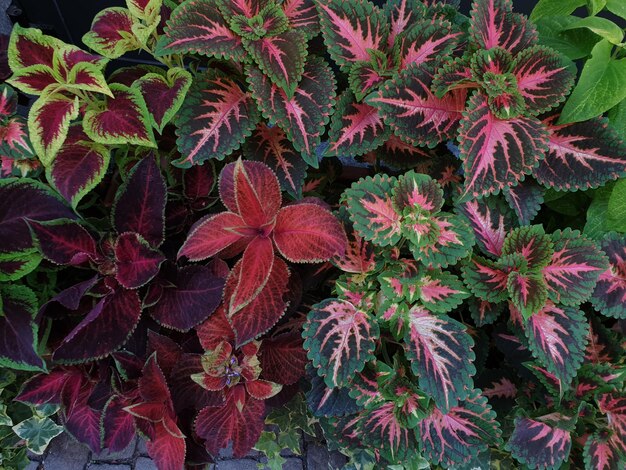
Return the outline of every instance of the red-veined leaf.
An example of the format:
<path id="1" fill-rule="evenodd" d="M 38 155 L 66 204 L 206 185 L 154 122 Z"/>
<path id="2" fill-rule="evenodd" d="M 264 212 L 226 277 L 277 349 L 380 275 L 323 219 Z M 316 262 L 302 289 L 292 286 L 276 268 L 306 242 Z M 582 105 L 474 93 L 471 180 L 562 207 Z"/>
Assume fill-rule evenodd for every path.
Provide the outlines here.
<path id="1" fill-rule="evenodd" d="M 470 459 L 490 446 L 501 443 L 499 424 L 496 420 L 496 415 L 492 410 L 486 399 L 478 390 L 470 391 L 467 399 L 445 412 L 436 407 L 432 408 L 431 414 L 419 422 L 416 431 L 417 439 L 420 444 L 420 448 L 430 462 L 442 464 L 445 468 L 467 463 Z"/>
<path id="2" fill-rule="evenodd" d="M 534 27 L 523 15 L 512 13 L 512 5 L 511 0 L 486 0 L 474 2 L 471 14 L 470 36 L 472 40 L 479 48 L 488 49 L 499 47 L 515 54 L 532 46 L 537 40 L 537 33 Z"/>
<path id="3" fill-rule="evenodd" d="M 601 246 L 602 250 L 608 255 L 609 261 L 609 268 L 601 274 L 591 298 L 591 301 L 595 309 L 602 314 L 610 317 L 626 319 L 626 237 L 613 233 L 609 233 L 602 239 Z"/>
<path id="4" fill-rule="evenodd" d="M 529 225 L 530 223 L 538 213 L 544 200 L 545 189 L 531 178 L 527 178 L 515 186 L 505 186 L 503 189 L 504 196 L 510 207 L 514 210 L 520 225 Z"/>
<path id="5" fill-rule="evenodd" d="M 237 61 L 243 60 L 246 53 L 242 45 L 241 40 L 230 28 L 227 21 L 223 17 L 215 2 L 211 0 L 200 0 L 191 2 L 187 2 L 177 7 L 172 13 L 166 24 L 165 30 L 158 43 L 155 54 L 162 55 L 197 53 L 218 58 L 225 58 Z"/>
<path id="6" fill-rule="evenodd" d="M 226 19 L 230 20 L 237 15 L 241 15 L 249 19 L 255 16 L 261 12 L 266 3 L 264 0 L 217 0 L 215 2 Z"/>
<path id="7" fill-rule="evenodd" d="M 279 252 L 287 259 L 293 262 L 306 263 L 327 261 L 334 256 L 342 256 L 346 249 L 347 241 L 343 228 L 335 216 L 327 210 L 316 204 L 304 203 L 286 206 L 278 212 L 273 233 L 273 239 Z"/>
<path id="8" fill-rule="evenodd" d="M 466 331 L 466 327 L 457 321 L 445 315 L 433 315 L 422 307 L 414 306 L 408 313 L 408 327 L 404 338 L 407 356 L 410 361 L 413 372 L 418 376 L 420 388 L 430 395 L 441 410 L 448 410 L 457 405 L 459 401 L 465 399 L 473 387 L 472 376 L 477 372 L 473 364 L 475 356 L 472 350 L 474 342 Z"/>
<path id="9" fill-rule="evenodd" d="M 285 0 L 282 5 L 283 10 L 289 21 L 291 28 L 295 29 L 304 33 L 308 39 L 317 35 L 320 29 L 319 22 L 319 17 L 316 9 L 314 0 Z"/>
<path id="10" fill-rule="evenodd" d="M 29 221 L 29 225 L 38 243 L 39 248 L 43 256 L 50 261 L 56 264 L 65 265 L 78 265 L 90 260 L 98 258 L 96 242 L 92 236 L 86 229 L 76 222 L 66 219 L 59 219 L 59 220 L 44 222 Z"/>
<path id="11" fill-rule="evenodd" d="M 567 387 L 571 382 L 583 360 L 584 356 L 588 326 L 584 316 L 577 308 L 556 306 L 549 301 L 546 306 L 529 318 L 524 329 L 528 340 L 529 349 L 538 360 Z"/>
<path id="12" fill-rule="evenodd" d="M 409 29 L 415 24 L 423 19 L 426 12 L 423 3 L 418 0 L 388 0 L 384 6 L 384 10 L 390 25 L 390 32 L 387 43 L 387 46 L 390 50 L 393 46 L 397 37 Z"/>
<path id="13" fill-rule="evenodd" d="M 151 247 L 139 234 L 132 232 L 125 232 L 118 237 L 114 248 L 115 254 L 116 279 L 123 286 L 128 289 L 136 289 L 146 284 L 156 276 L 159 270 L 161 264 L 166 258 L 161 252 Z"/>
<path id="14" fill-rule="evenodd" d="M 82 39 L 83 43 L 96 52 L 108 58 L 114 59 L 119 57 L 130 51 L 138 49 L 141 45 L 139 39 L 133 34 L 133 18 L 128 9 L 119 7 L 109 7 L 99 12 L 94 18 L 91 25 L 90 31 L 85 34 Z"/>
<path id="15" fill-rule="evenodd" d="M 183 351 L 176 341 L 166 336 L 157 333 L 152 330 L 147 331 L 148 341 L 147 354 L 150 355 L 156 352 L 157 362 L 164 374 L 164 375 L 169 376 L 178 364 L 183 355 Z"/>
<path id="16" fill-rule="evenodd" d="M 501 48 L 493 48 L 486 50 L 478 50 L 471 58 L 470 65 L 474 78 L 478 81 L 482 81 L 484 86 L 488 89 L 489 83 L 487 77 L 489 72 L 492 77 L 506 74 L 510 71 L 513 61 L 513 56 L 507 51 Z"/>
<path id="17" fill-rule="evenodd" d="M 385 52 L 389 30 L 384 12 L 367 0 L 363 1 L 353 0 L 342 1 L 338 0 L 322 0 L 317 3 L 320 19 L 320 24 L 323 37 L 331 57 L 343 71 L 347 72 L 351 64 L 357 61 L 368 61 L 370 57 L 370 50 Z"/>
<path id="18" fill-rule="evenodd" d="M 410 169 L 420 165 L 430 166 L 432 161 L 431 159 L 435 153 L 430 149 L 418 147 L 403 142 L 398 136 L 391 134 L 386 142 L 382 146 L 377 149 L 376 155 L 384 164 L 393 168 L 402 169 Z M 460 177 L 456 176 L 453 177 L 458 178 L 460 182 Z"/>
<path id="19" fill-rule="evenodd" d="M 251 67 L 247 69 L 250 88 L 263 114 L 270 122 L 275 123 L 283 129 L 295 147 L 310 164 L 318 162 L 314 152 L 320 142 L 325 126 L 328 122 L 335 96 L 335 80 L 334 75 L 324 60 L 320 57 L 312 56 L 307 60 L 301 80 L 292 97 L 288 97 L 285 91 L 275 85 L 256 67 Z M 308 161 L 314 158 L 316 161 Z"/>
<path id="20" fill-rule="evenodd" d="M 611 180 L 626 176 L 626 145 L 612 127 L 608 126 L 607 121 L 600 117 L 587 121 L 562 125 L 556 125 L 557 115 L 552 115 L 543 121 L 549 132 L 547 156 L 540 163 L 533 174 L 542 185 L 563 191 L 572 191 L 593 188 L 600 186 Z"/>
<path id="21" fill-rule="evenodd" d="M 215 350 L 223 341 L 234 342 L 235 340 L 235 335 L 226 315 L 225 307 L 222 304 L 211 317 L 196 328 L 196 332 L 202 348 L 206 351 Z"/>
<path id="22" fill-rule="evenodd" d="M 318 375 L 322 376 L 327 386 L 331 388 L 347 384 L 354 374 L 361 371 L 367 362 L 374 358 L 373 353 L 379 334 L 378 323 L 364 312 L 359 310 L 349 302 L 336 299 L 328 299 L 313 306 L 308 315 L 303 331 L 304 347 L 307 351 L 307 355 L 317 369 Z"/>
<path id="23" fill-rule="evenodd" d="M 70 390 L 77 381 L 79 385 L 82 379 L 82 373 L 76 373 L 76 371 L 71 369 L 55 368 L 46 374 L 44 373 L 38 374 L 32 377 L 25 382 L 15 400 L 25 403 L 34 405 L 53 404 L 61 404 L 63 391 L 67 386 Z"/>
<path id="24" fill-rule="evenodd" d="M 413 65 L 402 71 L 391 80 L 385 82 L 381 89 L 366 98 L 367 103 L 377 108 L 385 122 L 390 125 L 396 135 L 406 142 L 418 146 L 427 146 L 432 147 L 443 140 L 449 139 L 455 134 L 465 106 L 466 96 L 466 90 L 456 90 L 441 98 L 437 98 L 430 90 L 432 79 L 432 74 L 426 66 Z"/>
<path id="25" fill-rule="evenodd" d="M 521 117 L 505 120 L 497 118 L 491 111 L 485 98 L 476 92 L 470 99 L 468 108 L 460 124 L 459 135 L 461 157 L 464 161 L 463 167 L 465 172 L 465 194 L 476 197 L 498 192 L 506 186 L 515 185 L 534 169 L 538 162 L 543 159 L 547 146 L 548 134 L 543 124 L 533 117 Z"/>
<path id="26" fill-rule="evenodd" d="M 26 158 L 31 159 L 35 156 L 35 152 L 30 141 L 27 128 L 27 121 L 21 115 L 16 115 L 6 121 L 3 127 L 0 128 L 0 153 L 4 158 L 8 157 L 13 159 L 13 165 L 18 165 L 20 160 Z"/>
<path id="27" fill-rule="evenodd" d="M 368 444 L 372 448 L 376 448 L 384 457 L 388 458 L 393 462 L 409 461 L 416 456 L 418 444 L 414 432 L 402 423 L 394 402 L 389 401 L 364 412 L 360 418 L 358 428 L 362 434 L 364 442 Z"/>
<path id="28" fill-rule="evenodd" d="M 507 287 L 512 304 L 515 306 L 524 318 L 528 318 L 540 310 L 545 304 L 548 297 L 548 291 L 543 276 L 534 272 L 524 273 L 513 271 L 508 276 Z"/>
<path id="29" fill-rule="evenodd" d="M 187 168 L 211 158 L 221 160 L 238 148 L 255 127 L 258 121 L 258 113 L 252 98 L 233 80 L 217 70 L 213 69 L 205 74 L 197 77 L 188 92 L 177 119 L 177 145 L 182 157 L 173 162 L 176 166 Z"/>
<path id="30" fill-rule="evenodd" d="M 79 442 L 87 445 L 92 452 L 99 454 L 101 450 L 101 429 L 100 425 L 102 412 L 91 407 L 87 400 L 91 391 L 88 387 L 81 395 L 78 402 L 73 408 L 70 415 L 66 417 L 63 423 L 65 430 Z"/>
<path id="31" fill-rule="evenodd" d="M 290 385 L 295 383 L 304 375 L 307 362 L 306 353 L 303 347 L 303 340 L 299 332 L 288 332 L 263 340 L 259 352 L 259 356 L 262 372 L 262 377 L 268 380 L 285 385 Z"/>
<path id="32" fill-rule="evenodd" d="M 516 385 L 509 379 L 505 377 L 500 377 L 500 378 L 489 381 L 491 382 L 487 386 L 483 388 L 482 393 L 483 396 L 489 398 L 502 398 L 515 399 L 518 393 L 518 389 Z"/>
<path id="33" fill-rule="evenodd" d="M 210 162 L 203 165 L 195 165 L 184 171 L 183 178 L 183 191 L 186 198 L 194 203 L 194 208 L 200 207 L 204 207 L 212 193 L 217 180 L 215 172 L 215 166 Z"/>
<path id="34" fill-rule="evenodd" d="M 501 199 L 491 198 L 483 198 L 481 199 L 468 201 L 463 203 L 458 206 L 459 210 L 467 219 L 475 234 L 477 245 L 484 254 L 494 257 L 500 257 L 505 238 L 514 225 L 513 216 Z"/>
<path id="35" fill-rule="evenodd" d="M 535 468 L 557 469 L 568 458 L 572 443 L 569 431 L 545 423 L 532 418 L 516 418 L 513 433 L 505 446 L 519 462 Z"/>
<path id="36" fill-rule="evenodd" d="M 388 137 L 389 132 L 378 112 L 377 109 L 365 103 L 356 102 L 354 95 L 351 91 L 347 90 L 338 98 L 335 112 L 331 118 L 331 124 L 329 134 L 329 148 L 328 155 L 349 156 L 357 156 L 362 155 L 379 147 Z"/>
<path id="37" fill-rule="evenodd" d="M 551 261 L 554 251 L 554 243 L 550 236 L 546 235 L 542 225 L 529 226 L 521 227 L 511 230 L 507 235 L 502 248 L 502 255 L 509 255 L 516 254 L 522 257 L 526 262 L 529 269 L 533 270 L 547 266 Z"/>
<path id="38" fill-rule="evenodd" d="M 108 449 L 112 453 L 119 452 L 125 449 L 132 442 L 136 435 L 133 416 L 123 409 L 130 403 L 121 396 L 112 396 L 107 402 L 102 412 L 101 421 L 101 426 L 103 430 L 103 438 L 102 443 L 104 448 Z"/>
<path id="39" fill-rule="evenodd" d="M 583 236 L 578 232 L 567 228 L 563 231 L 558 230 L 552 234 L 554 245 L 554 251 L 550 263 L 541 270 L 547 285 L 550 298 L 556 303 L 567 305 L 577 305 L 588 300 L 592 294 L 600 275 L 606 271 L 609 265 L 606 257 L 594 242 Z"/>
<path id="40" fill-rule="evenodd" d="M 423 20 L 416 22 L 397 39 L 393 54 L 397 54 L 399 63 L 399 70 L 403 70 L 414 64 L 418 65 L 422 64 L 437 67 L 442 59 L 450 55 L 461 35 L 461 31 L 455 31 L 450 23 L 446 21 L 437 20 L 433 21 L 427 20 Z"/>

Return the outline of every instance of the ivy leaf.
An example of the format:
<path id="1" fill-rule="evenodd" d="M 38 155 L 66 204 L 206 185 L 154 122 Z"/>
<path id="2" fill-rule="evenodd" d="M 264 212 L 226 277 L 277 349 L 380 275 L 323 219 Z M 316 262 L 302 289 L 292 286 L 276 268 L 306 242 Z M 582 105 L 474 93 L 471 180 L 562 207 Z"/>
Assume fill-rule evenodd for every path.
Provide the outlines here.
<path id="1" fill-rule="evenodd" d="M 42 455 L 52 439 L 63 432 L 64 428 L 58 425 L 48 417 L 42 418 L 37 416 L 33 416 L 25 420 L 12 427 L 12 429 L 19 437 L 27 442 L 28 449 L 35 454 Z"/>
<path id="2" fill-rule="evenodd" d="M 360 372 L 368 361 L 374 358 L 373 353 L 376 341 L 380 333 L 378 324 L 349 302 L 336 299 L 327 299 L 313 306 L 307 317 L 303 333 L 304 347 L 307 351 L 307 355 L 329 388 L 345 385 L 355 373 Z"/>
<path id="3" fill-rule="evenodd" d="M 544 422 L 529 418 L 516 418 L 513 432 L 505 447 L 518 461 L 531 467 L 551 469 L 558 469 L 564 461 L 568 458 L 572 443 L 570 432 L 557 427 L 548 425 Z"/>
<path id="4" fill-rule="evenodd" d="M 128 9 L 119 7 L 110 7 L 99 12 L 94 18 L 91 25 L 90 31 L 85 34 L 82 39 L 83 43 L 98 53 L 108 58 L 113 59 L 117 58 L 123 55 L 127 52 L 135 50 L 139 48 L 140 44 L 133 32 L 133 17 Z"/>

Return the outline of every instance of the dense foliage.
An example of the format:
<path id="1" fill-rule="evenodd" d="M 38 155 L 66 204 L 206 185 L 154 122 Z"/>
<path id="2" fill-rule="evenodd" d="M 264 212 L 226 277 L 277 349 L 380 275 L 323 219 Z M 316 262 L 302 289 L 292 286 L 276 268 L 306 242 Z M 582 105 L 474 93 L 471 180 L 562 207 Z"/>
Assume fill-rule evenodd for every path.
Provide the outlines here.
<path id="1" fill-rule="evenodd" d="M 0 89 L 0 366 L 0 460 L 24 466 L 23 443 L 39 453 L 62 428 L 94 451 L 121 451 L 139 434 L 159 469 L 201 468 L 231 444 L 235 456 L 244 456 L 255 446 L 267 454 L 271 468 L 280 468 L 282 446 L 297 447 L 298 433 L 322 432 L 328 446 L 349 456 L 348 468 L 578 468 L 612 470 L 626 465 L 626 379 L 625 374 L 626 278 L 626 152 L 623 30 L 598 12 L 626 13 L 615 1 L 590 2 L 588 18 L 570 16 L 585 1 L 541 0 L 533 14 L 538 26 L 514 11 L 510 0 L 475 0 L 469 18 L 461 14 L 455 1 L 388 0 L 381 7 L 365 0 L 127 0 L 126 7 L 108 7 L 97 15 L 83 41 L 92 53 L 31 28 L 15 26 L 8 45 L 9 85 L 34 98 L 26 119 L 17 112 L 17 93 L 5 83 Z M 112 68 L 108 61 L 138 51 L 162 64 Z M 579 75 L 574 61 L 588 58 Z"/>

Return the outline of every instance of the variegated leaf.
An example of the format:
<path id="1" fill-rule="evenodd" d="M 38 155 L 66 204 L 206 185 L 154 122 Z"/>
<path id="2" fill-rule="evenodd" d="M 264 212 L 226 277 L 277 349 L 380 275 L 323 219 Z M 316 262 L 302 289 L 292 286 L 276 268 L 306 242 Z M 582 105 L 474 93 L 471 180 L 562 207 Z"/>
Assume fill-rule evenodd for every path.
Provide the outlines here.
<path id="1" fill-rule="evenodd" d="M 545 189 L 531 178 L 527 177 L 524 181 L 520 182 L 515 186 L 508 186 L 504 187 L 503 192 L 504 196 L 510 207 L 514 210 L 520 225 L 529 225 L 530 223 L 538 213 L 544 200 Z"/>
<path id="2" fill-rule="evenodd" d="M 382 456 L 392 462 L 410 461 L 416 457 L 417 453 L 418 442 L 413 431 L 405 426 L 401 421 L 400 415 L 394 402 L 387 401 L 363 412 L 359 419 L 358 428 L 362 436 L 365 443 L 372 448 L 376 448 L 380 452 Z"/>
<path id="3" fill-rule="evenodd" d="M 348 78 L 349 85 L 351 90 L 355 95 L 358 101 L 362 101 L 366 96 L 379 87 L 382 83 L 388 79 L 388 71 L 395 68 L 390 57 L 383 53 L 374 53 L 372 58 L 369 62 L 363 61 L 356 62 L 351 66 Z"/>
<path id="4" fill-rule="evenodd" d="M 489 197 L 476 200 L 476 199 L 463 203 L 458 206 L 459 210 L 467 219 L 474 232 L 477 244 L 481 251 L 488 256 L 495 257 L 500 257 L 506 236 L 514 226 L 514 221 L 511 212 L 500 198 Z"/>
<path id="5" fill-rule="evenodd" d="M 605 432 L 597 432 L 587 437 L 583 451 L 583 456 L 585 464 L 585 470 L 616 470 L 620 468 L 620 461 L 623 468 L 624 458 L 620 456 L 619 450 L 616 447 L 615 443 L 617 436 L 611 436 Z"/>
<path id="6" fill-rule="evenodd" d="M 336 299 L 328 299 L 313 306 L 307 317 L 303 333 L 304 347 L 307 351 L 307 355 L 317 369 L 318 375 L 322 376 L 328 387 L 332 388 L 338 386 L 346 385 L 355 373 L 360 372 L 368 361 L 374 358 L 373 353 L 379 334 L 378 323 L 364 312 L 359 310 L 349 302 Z"/>
<path id="7" fill-rule="evenodd" d="M 416 173 L 413 170 L 399 177 L 393 189 L 393 203 L 399 213 L 412 212 L 431 214 L 438 214 L 442 207 L 444 202 L 444 194 L 439 184 L 428 175 Z"/>
<path id="8" fill-rule="evenodd" d="M 101 11 L 95 16 L 91 25 L 90 31 L 85 34 L 82 39 L 83 43 L 96 52 L 108 58 L 114 59 L 123 55 L 127 52 L 135 50 L 141 47 L 141 43 L 133 32 L 133 17 L 128 9 L 119 7 L 110 7 Z"/>
<path id="9" fill-rule="evenodd" d="M 505 447 L 518 461 L 532 468 L 540 468 L 556 470 L 568 458 L 572 443 L 570 432 L 555 426 L 548 425 L 544 422 L 529 418 L 516 418 L 513 432 Z"/>
<path id="10" fill-rule="evenodd" d="M 407 31 L 415 24 L 423 20 L 426 10 L 424 3 L 418 0 L 387 0 L 384 5 L 384 10 L 390 25 L 390 32 L 387 43 L 388 49 L 392 48 L 398 36 Z"/>
<path id="11" fill-rule="evenodd" d="M 453 274 L 439 270 L 425 270 L 419 278 L 418 290 L 420 299 L 423 304 L 428 310 L 438 313 L 446 313 L 458 307 L 464 300 L 470 296 L 469 290 L 465 288 L 462 282 Z"/>
<path id="12" fill-rule="evenodd" d="M 508 275 L 507 284 L 507 288 L 512 303 L 524 318 L 528 318 L 540 310 L 545 304 L 548 298 L 548 291 L 543 276 L 533 272 L 525 273 L 514 271 Z"/>
<path id="13" fill-rule="evenodd" d="M 527 264 L 521 256 L 514 255 L 505 257 L 495 262 L 478 256 L 475 256 L 463 266 L 463 275 L 465 283 L 475 296 L 485 301 L 492 302 L 499 302 L 507 300 L 509 296 L 507 288 L 509 274 L 514 271 L 518 271 L 523 268 L 527 268 Z"/>
<path id="14" fill-rule="evenodd" d="M 437 97 L 443 97 L 447 92 L 458 89 L 471 88 L 475 88 L 479 86 L 474 77 L 469 58 L 465 56 L 452 59 L 447 62 L 441 67 L 437 71 L 434 76 L 432 83 L 431 88 Z"/>
<path id="15" fill-rule="evenodd" d="M 434 241 L 429 241 L 428 237 L 425 237 L 426 242 L 422 244 L 417 245 L 412 242 L 409 246 L 415 259 L 419 260 L 426 265 L 437 267 L 445 267 L 455 263 L 466 256 L 470 253 L 475 242 L 474 233 L 467 223 L 460 217 L 456 215 L 444 213 L 440 213 L 436 216 L 431 218 L 431 222 L 434 227 L 433 233 Z"/>
<path id="16" fill-rule="evenodd" d="M 609 429 L 613 432 L 613 444 L 622 456 L 626 453 L 626 440 L 624 436 L 626 436 L 626 395 L 623 393 L 616 392 L 612 393 L 607 393 L 600 395 L 596 398 L 599 410 L 607 416 Z"/>
<path id="17" fill-rule="evenodd" d="M 307 39 L 311 38 L 317 35 L 320 31 L 319 18 L 314 0 L 285 0 L 282 4 L 283 10 L 289 21 L 290 27 L 304 33 Z"/>
<path id="18" fill-rule="evenodd" d="M 453 29 L 452 25 L 448 21 L 435 20 L 433 21 L 427 20 L 416 22 L 399 36 L 395 42 L 393 53 L 397 57 L 397 61 L 399 65 L 399 70 L 404 70 L 413 64 L 420 65 L 424 64 L 436 68 L 440 65 L 444 58 L 449 56 L 456 45 L 461 36 L 461 32 Z"/>
<path id="19" fill-rule="evenodd" d="M 605 235 L 601 243 L 601 248 L 608 255 L 609 261 L 609 268 L 601 274 L 591 298 L 591 301 L 595 309 L 602 314 L 611 317 L 622 319 L 626 319 L 626 238 L 613 232 Z"/>
<path id="20" fill-rule="evenodd" d="M 546 235 L 542 225 L 535 225 L 513 229 L 507 236 L 504 242 L 502 250 L 502 255 L 509 255 L 516 254 L 522 257 L 527 263 L 527 267 L 532 270 L 545 267 L 550 263 L 554 252 L 554 243 L 550 237 Z"/>
<path id="21" fill-rule="evenodd" d="M 259 118 L 257 109 L 250 95 L 244 91 L 236 81 L 217 70 L 213 69 L 201 76 L 196 78 L 187 95 L 177 119 L 177 145 L 182 157 L 172 163 L 178 167 L 186 168 L 212 158 L 221 160 L 238 148 L 255 127 Z"/>
<path id="22" fill-rule="evenodd" d="M 420 388 L 432 396 L 438 407 L 443 410 L 448 410 L 467 397 L 469 392 L 473 387 L 472 377 L 476 372 L 473 362 L 475 356 L 472 350 L 474 342 L 466 331 L 466 327 L 457 321 L 445 315 L 433 315 L 422 307 L 416 305 L 408 312 L 408 325 L 404 340 L 407 356 L 411 362 L 412 371 L 418 376 Z"/>

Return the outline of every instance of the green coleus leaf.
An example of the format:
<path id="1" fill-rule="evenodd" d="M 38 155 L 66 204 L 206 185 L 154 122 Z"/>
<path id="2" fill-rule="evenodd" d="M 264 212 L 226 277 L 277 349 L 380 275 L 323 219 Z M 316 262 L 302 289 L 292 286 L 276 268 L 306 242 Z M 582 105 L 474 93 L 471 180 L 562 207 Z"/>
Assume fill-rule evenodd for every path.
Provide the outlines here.
<path id="1" fill-rule="evenodd" d="M 543 268 L 549 264 L 554 252 L 554 244 L 550 236 L 546 235 L 542 225 L 534 225 L 514 229 L 508 234 L 504 242 L 502 250 L 502 255 L 516 254 L 521 255 L 526 261 L 529 269 L 533 270 Z"/>
<path id="2" fill-rule="evenodd" d="M 489 260 L 479 256 L 475 256 L 463 265 L 463 277 L 466 284 L 473 294 L 480 299 L 490 302 L 500 302 L 509 299 L 508 286 L 508 280 L 509 274 L 515 271 L 526 272 L 527 268 L 527 264 L 524 258 L 519 255 L 515 254 L 504 257 L 497 261 Z"/>
<path id="3" fill-rule="evenodd" d="M 543 276 L 535 273 L 524 273 L 513 271 L 508 276 L 507 283 L 507 287 L 512 303 L 520 312 L 524 318 L 528 318 L 542 308 L 548 298 L 548 291 Z"/>
<path id="4" fill-rule="evenodd" d="M 558 427 L 536 419 L 526 418 L 516 418 L 513 432 L 509 440 L 506 444 L 506 449 L 520 462 L 532 468 L 543 468 L 549 470 L 555 470 L 561 467 L 562 463 L 567 459 L 572 445 L 570 431 Z"/>
<path id="5" fill-rule="evenodd" d="M 436 269 L 424 270 L 418 281 L 418 287 L 419 297 L 423 305 L 429 310 L 436 313 L 446 313 L 452 311 L 462 303 L 464 299 L 470 297 L 470 293 L 459 278 L 453 274 Z"/>
<path id="6" fill-rule="evenodd" d="M 373 353 L 377 340 L 380 334 L 378 324 L 364 312 L 359 310 L 349 302 L 336 299 L 328 299 L 313 306 L 307 317 L 303 332 L 304 344 L 308 356 L 329 388 L 346 385 L 354 374 L 361 371 L 367 362 L 374 358 Z"/>
<path id="7" fill-rule="evenodd" d="M 393 190 L 393 202 L 398 211 L 401 213 L 408 209 L 409 212 L 416 212 L 430 214 L 437 214 L 443 206 L 444 198 L 443 190 L 439 184 L 428 175 L 416 173 L 413 170 L 398 177 L 398 180 Z"/>
<path id="8" fill-rule="evenodd" d="M 466 327 L 457 321 L 445 315 L 435 315 L 420 306 L 414 306 L 407 314 L 407 326 L 404 340 L 407 356 L 411 362 L 411 367 L 414 373 L 418 376 L 420 388 L 433 397 L 437 406 L 443 410 L 448 410 L 456 405 L 468 396 L 468 391 L 473 389 L 472 377 L 476 371 L 473 363 L 475 356 L 472 350 L 474 342 L 466 331 Z"/>
<path id="9" fill-rule="evenodd" d="M 51 440 L 58 435 L 64 430 L 63 426 L 59 426 L 49 418 L 42 418 L 35 416 L 19 423 L 12 428 L 15 433 L 21 438 L 27 441 L 27 444 L 30 451 L 38 455 L 43 454 Z"/>
<path id="10" fill-rule="evenodd" d="M 114 59 L 119 57 L 130 51 L 136 50 L 142 45 L 133 32 L 134 21 L 130 11 L 128 9 L 119 7 L 110 7 L 101 11 L 94 17 L 90 31 L 85 34 L 82 39 L 83 43 L 96 52 L 108 58 Z"/>
<path id="11" fill-rule="evenodd" d="M 401 217 L 395 209 L 392 199 L 392 192 L 397 180 L 386 175 L 379 174 L 373 177 L 366 177 L 352 184 L 350 188 L 345 191 L 344 197 L 348 205 L 348 211 L 354 228 L 361 237 L 379 246 L 387 246 L 396 244 L 401 239 Z"/>
<path id="12" fill-rule="evenodd" d="M 139 89 L 114 83 L 109 86 L 115 97 L 92 103 L 88 105 L 84 115 L 83 126 L 86 134 L 95 142 L 105 144 L 133 144 L 156 148 L 153 132 L 150 125 L 150 119 L 146 104 Z"/>

